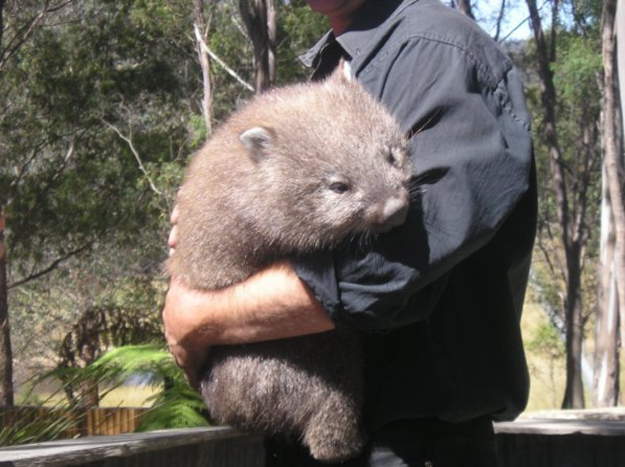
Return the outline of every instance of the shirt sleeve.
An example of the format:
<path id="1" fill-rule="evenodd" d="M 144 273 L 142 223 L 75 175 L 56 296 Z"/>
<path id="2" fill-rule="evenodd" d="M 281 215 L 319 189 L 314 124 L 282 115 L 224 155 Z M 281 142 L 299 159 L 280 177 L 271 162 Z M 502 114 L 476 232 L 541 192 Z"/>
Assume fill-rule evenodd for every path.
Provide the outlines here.
<path id="1" fill-rule="evenodd" d="M 455 265 L 488 243 L 528 189 L 532 155 L 532 147 L 527 113 L 520 81 L 511 65 L 496 77 L 459 47 L 430 40 L 413 40 L 366 68 L 358 79 L 390 109 L 410 137 L 410 150 L 414 176 L 410 212 L 404 225 L 378 237 L 365 246 L 355 242 L 328 253 L 294 262 L 297 273 L 310 287 L 334 320 L 346 320 L 356 328 L 370 332 L 383 331 L 425 319 L 435 306 Z"/>

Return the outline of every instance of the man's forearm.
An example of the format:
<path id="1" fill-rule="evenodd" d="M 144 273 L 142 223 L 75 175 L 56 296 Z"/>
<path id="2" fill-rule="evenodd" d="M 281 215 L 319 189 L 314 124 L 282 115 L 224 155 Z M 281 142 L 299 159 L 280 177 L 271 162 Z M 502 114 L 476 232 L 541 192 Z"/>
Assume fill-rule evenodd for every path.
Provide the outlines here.
<path id="1" fill-rule="evenodd" d="M 209 314 L 211 321 L 216 324 L 214 345 L 236 344 L 280 339 L 328 331 L 334 328 L 333 322 L 305 284 L 298 278 L 289 262 L 283 262 L 262 271 L 245 282 L 225 290 L 216 297 L 215 312 Z"/>
<path id="2" fill-rule="evenodd" d="M 205 361 L 210 348 L 217 345 L 241 344 L 286 338 L 329 331 L 334 328 L 333 322 L 305 284 L 300 280 L 288 262 L 282 262 L 263 270 L 242 283 L 216 291 L 198 291 L 190 289 L 176 279 L 172 278 L 163 313 L 167 342 L 176 362 L 183 370 L 190 384 L 197 387 L 198 371 Z"/>
<path id="3" fill-rule="evenodd" d="M 242 283 L 216 291 L 191 291 L 174 280 L 167 299 L 163 316 L 168 334 L 181 342 L 188 340 L 196 340 L 209 346 L 237 344 L 278 339 L 328 331 L 334 328 L 333 322 L 305 284 L 300 280 L 288 262 L 281 262 L 262 271 Z"/>

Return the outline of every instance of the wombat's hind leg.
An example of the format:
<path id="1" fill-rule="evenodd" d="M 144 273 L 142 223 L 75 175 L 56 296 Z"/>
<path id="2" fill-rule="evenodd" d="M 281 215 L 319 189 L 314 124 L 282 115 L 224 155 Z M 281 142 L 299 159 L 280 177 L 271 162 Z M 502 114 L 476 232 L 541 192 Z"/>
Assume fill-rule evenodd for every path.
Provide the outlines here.
<path id="1" fill-rule="evenodd" d="M 358 455 L 364 446 L 365 438 L 358 421 L 357 410 L 350 411 L 345 409 L 344 400 L 337 411 L 336 404 L 325 404 L 309 422 L 303 434 L 303 444 L 309 447 L 312 457 L 321 462 L 341 462 Z"/>

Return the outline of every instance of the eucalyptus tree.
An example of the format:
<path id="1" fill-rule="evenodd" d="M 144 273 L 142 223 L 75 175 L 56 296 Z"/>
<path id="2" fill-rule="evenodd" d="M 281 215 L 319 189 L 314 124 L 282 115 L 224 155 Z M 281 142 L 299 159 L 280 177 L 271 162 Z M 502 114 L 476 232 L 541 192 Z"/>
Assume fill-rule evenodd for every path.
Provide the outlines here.
<path id="1" fill-rule="evenodd" d="M 595 294 L 587 282 L 593 273 L 588 272 L 588 258 L 596 258 L 596 226 L 598 222 L 599 188 L 601 149 L 597 123 L 600 117 L 600 90 L 596 79 L 601 66 L 599 48 L 597 18 L 590 2 L 569 2 L 566 12 L 558 0 L 545 2 L 550 16 L 549 28 L 543 27 L 544 18 L 534 0 L 527 0 L 534 40 L 539 103 L 536 113 L 539 117 L 535 127 L 538 167 L 544 167 L 542 173 L 543 199 L 539 225 L 538 248 L 550 274 L 550 285 L 557 291 L 551 296 L 558 297 L 559 304 L 555 309 L 561 310 L 556 323 L 563 323 L 562 330 L 566 337 L 567 378 L 563 407 L 581 407 L 585 405 L 582 372 L 583 343 L 585 328 L 590 312 L 584 307 L 583 293 Z M 585 8 L 583 16 L 576 14 L 580 8 Z"/>
<path id="2" fill-rule="evenodd" d="M 192 43 L 179 28 L 188 26 L 187 10 L 167 2 L 126 2 L 64 2 L 64 7 L 51 10 L 28 30 L 30 38 L 4 64 L 0 78 L 0 202 L 7 216 L 8 299 L 17 344 L 16 363 L 25 364 L 28 349 L 51 348 L 51 339 L 62 338 L 63 331 L 89 306 L 110 301 L 128 279 L 141 274 L 158 279 L 165 254 L 166 221 L 171 195 L 179 179 L 183 160 L 191 150 L 192 127 L 187 123 L 192 100 L 184 91 L 192 86 L 184 73 L 194 64 Z M 17 24 L 20 15 L 37 14 L 40 2 L 20 2 L 20 9 L 3 11 L 6 24 Z M 59 328 L 50 333 L 50 322 Z M 156 300 L 145 306 L 158 307 Z"/>
<path id="3" fill-rule="evenodd" d="M 72 0 L 49 0 L 42 4 L 30 2 L 20 2 L 12 0 L 0 0 L 0 75 L 13 60 L 20 50 L 33 36 L 39 24 L 43 23 L 49 14 L 62 10 L 70 4 Z M 0 232 L 0 244 L 2 248 L 0 255 L 0 375 L 2 376 L 0 386 L 0 406 L 12 406 L 14 401 L 13 380 L 12 350 L 8 308 L 6 251 L 4 245 L 4 202 L 0 192 L 0 221 L 2 225 Z"/>
<path id="4" fill-rule="evenodd" d="M 601 237 L 600 282 L 595 338 L 596 342 L 595 367 L 594 401 L 597 406 L 616 406 L 619 401 L 619 340 L 622 346 L 625 336 L 625 214 L 623 186 L 625 182 L 623 148 L 623 129 L 622 114 L 619 120 L 618 76 L 623 74 L 625 70 L 618 70 L 618 63 L 616 54 L 617 28 L 617 0 L 607 0 L 603 2 L 602 17 L 603 95 L 602 106 L 603 120 L 602 124 L 604 156 L 603 163 L 602 233 Z M 621 28 L 620 35 L 625 34 L 625 4 L 619 2 Z M 625 38 L 618 36 L 619 44 L 624 44 Z"/>

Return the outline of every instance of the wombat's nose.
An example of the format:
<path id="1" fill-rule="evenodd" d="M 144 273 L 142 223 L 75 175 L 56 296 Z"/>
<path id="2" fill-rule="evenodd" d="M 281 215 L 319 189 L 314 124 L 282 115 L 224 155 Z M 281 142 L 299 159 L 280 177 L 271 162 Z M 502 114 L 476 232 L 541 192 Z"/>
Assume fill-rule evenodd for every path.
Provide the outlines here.
<path id="1" fill-rule="evenodd" d="M 385 221 L 384 220 L 384 225 L 389 228 L 395 227 L 403 224 L 406 219 L 408 211 L 408 204 L 402 199 L 395 198 L 389 200 L 385 203 L 383 212 Z"/>
<path id="2" fill-rule="evenodd" d="M 383 205 L 378 207 L 377 212 L 374 216 L 376 219 L 374 228 L 376 231 L 383 232 L 387 231 L 402 224 L 406 219 L 408 211 L 408 203 L 403 198 L 391 198 L 384 203 Z"/>

